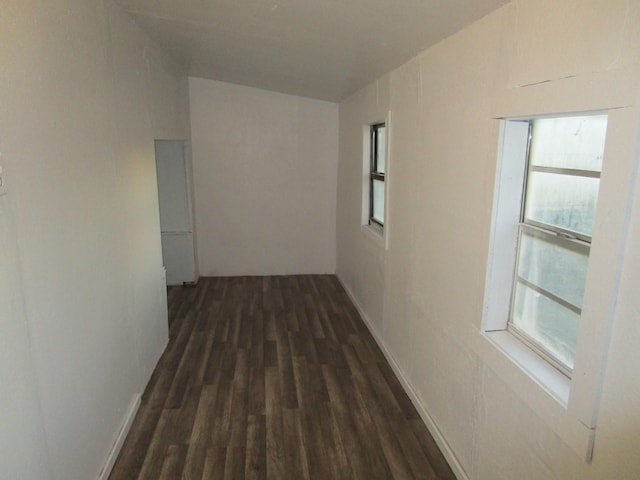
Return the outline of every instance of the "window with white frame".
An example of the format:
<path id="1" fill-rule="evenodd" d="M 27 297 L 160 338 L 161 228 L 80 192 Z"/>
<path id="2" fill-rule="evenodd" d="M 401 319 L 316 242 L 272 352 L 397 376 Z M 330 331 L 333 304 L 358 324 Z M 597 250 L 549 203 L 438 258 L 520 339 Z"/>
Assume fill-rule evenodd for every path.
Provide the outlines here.
<path id="1" fill-rule="evenodd" d="M 380 229 L 384 227 L 385 211 L 385 184 L 386 162 L 386 124 L 383 122 L 371 125 L 369 129 L 369 201 L 368 224 Z"/>
<path id="2" fill-rule="evenodd" d="M 607 122 L 607 115 L 587 115 L 523 120 L 526 131 L 526 164 L 523 170 L 521 203 L 517 222 L 516 249 L 508 323 L 508 330 L 563 373 L 570 378 L 574 363 L 589 255 L 602 165 Z"/>

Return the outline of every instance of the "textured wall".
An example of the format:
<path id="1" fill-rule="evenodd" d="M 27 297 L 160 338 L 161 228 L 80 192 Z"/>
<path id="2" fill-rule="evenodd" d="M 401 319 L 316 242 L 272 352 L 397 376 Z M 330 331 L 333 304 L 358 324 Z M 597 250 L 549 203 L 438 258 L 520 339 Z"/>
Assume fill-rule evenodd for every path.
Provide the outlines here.
<path id="1" fill-rule="evenodd" d="M 616 187 L 609 180 L 621 164 L 637 163 L 638 99 L 640 72 L 640 3 L 623 1 L 517 0 L 433 47 L 340 104 L 340 145 L 337 234 L 337 273 L 369 320 L 384 348 L 394 359 L 421 406 L 439 430 L 460 473 L 474 479 L 628 479 L 640 477 L 640 463 L 634 448 L 640 441 L 640 393 L 637 370 L 629 367 L 639 361 L 638 297 L 632 293 L 640 278 L 638 258 L 640 251 L 640 198 L 636 194 L 629 205 L 623 196 L 630 186 L 626 180 Z M 541 397 L 548 396 L 515 367 L 489 361 L 480 337 L 499 126 L 496 116 L 576 111 L 624 105 L 610 114 L 611 142 L 600 195 L 611 196 L 617 211 L 599 212 L 600 236 L 596 236 L 593 251 L 601 258 L 621 247 L 613 238 L 626 238 L 626 243 L 599 412 L 593 463 L 589 466 L 564 439 L 562 407 L 556 404 L 557 417 L 542 414 L 527 393 L 537 388 Z M 387 227 L 388 251 L 361 227 L 362 126 L 391 110 L 389 194 Z M 611 285 L 596 277 L 592 291 L 594 297 L 609 290 Z M 607 233 L 607 227 L 616 224 L 623 230 Z M 609 222 L 613 218 L 625 217 L 624 222 Z M 631 227 L 627 236 L 625 222 Z"/>
<path id="2" fill-rule="evenodd" d="M 3 342 L 15 346 L 3 357 L 0 443 L 3 447 L 0 474 L 3 478 L 53 478 L 62 480 L 96 478 L 135 395 L 141 393 L 167 340 L 166 304 L 160 244 L 158 207 L 153 140 L 157 137 L 189 138 L 187 77 L 109 0 L 44 2 L 8 0 L 0 4 L 0 144 L 9 194 L 0 198 L 2 225 L 1 247 L 11 255 L 0 263 L 2 282 L 8 281 L 10 295 L 1 297 Z M 13 414 L 28 420 L 24 426 Z M 16 412 L 11 409 L 18 403 L 23 407 Z"/>
<path id="3" fill-rule="evenodd" d="M 202 79 L 190 78 L 190 91 L 195 197 L 196 226 L 199 268 L 201 275 L 334 273 L 335 269 L 335 223 L 338 116 L 337 104 Z"/>

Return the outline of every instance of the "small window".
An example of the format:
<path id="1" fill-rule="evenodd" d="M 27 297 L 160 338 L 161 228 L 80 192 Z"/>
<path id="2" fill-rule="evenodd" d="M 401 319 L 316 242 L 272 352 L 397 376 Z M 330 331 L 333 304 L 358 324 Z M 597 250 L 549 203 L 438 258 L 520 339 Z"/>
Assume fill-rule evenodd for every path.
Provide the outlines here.
<path id="1" fill-rule="evenodd" d="M 385 123 L 377 123 L 370 126 L 370 158 L 369 181 L 369 216 L 368 221 L 370 225 L 376 225 L 381 228 L 384 226 L 385 210 L 385 183 L 386 161 L 386 128 Z"/>
<path id="2" fill-rule="evenodd" d="M 508 330 L 566 375 L 570 377 L 573 370 L 595 214 L 597 202 L 607 123 L 607 115 L 591 115 L 556 118 L 541 118 L 528 121 L 527 161 L 517 237 L 517 252 L 508 325 Z"/>

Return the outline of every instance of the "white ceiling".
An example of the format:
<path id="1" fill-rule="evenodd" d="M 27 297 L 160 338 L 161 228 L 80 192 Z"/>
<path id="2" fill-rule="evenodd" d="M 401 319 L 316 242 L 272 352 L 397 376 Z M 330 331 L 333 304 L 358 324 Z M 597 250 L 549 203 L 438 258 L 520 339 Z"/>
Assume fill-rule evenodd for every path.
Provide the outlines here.
<path id="1" fill-rule="evenodd" d="M 190 75 L 229 82 L 292 94 L 334 101 L 343 99 L 388 71 L 402 64 L 427 47 L 450 35 L 509 1 L 505 0 L 115 0 L 133 16 L 135 21 L 167 50 L 188 67 Z"/>

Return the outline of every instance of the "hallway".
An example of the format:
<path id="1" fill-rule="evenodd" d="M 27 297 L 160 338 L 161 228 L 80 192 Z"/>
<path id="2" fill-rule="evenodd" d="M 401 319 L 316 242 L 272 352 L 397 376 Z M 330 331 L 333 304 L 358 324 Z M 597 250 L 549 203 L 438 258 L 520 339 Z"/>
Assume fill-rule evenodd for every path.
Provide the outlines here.
<path id="1" fill-rule="evenodd" d="M 141 406 L 109 479 L 174 479 L 455 479 L 451 470 L 335 275 L 307 276 L 201 278 L 196 288 L 170 287 L 169 294 L 170 341 L 144 393 Z"/>

